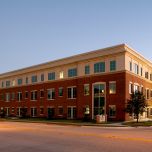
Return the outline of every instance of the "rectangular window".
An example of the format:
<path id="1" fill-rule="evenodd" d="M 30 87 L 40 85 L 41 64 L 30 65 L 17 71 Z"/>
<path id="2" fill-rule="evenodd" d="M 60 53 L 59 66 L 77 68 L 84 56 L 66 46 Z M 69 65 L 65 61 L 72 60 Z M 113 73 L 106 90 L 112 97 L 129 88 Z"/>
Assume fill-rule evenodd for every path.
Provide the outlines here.
<path id="1" fill-rule="evenodd" d="M 68 98 L 71 99 L 75 99 L 77 96 L 77 91 L 76 87 L 69 87 L 68 90 Z"/>
<path id="2" fill-rule="evenodd" d="M 51 72 L 53 73 L 48 73 L 48 80 L 55 80 L 55 72 Z"/>
<path id="3" fill-rule="evenodd" d="M 40 90 L 40 98 L 44 98 L 44 90 Z"/>
<path id="4" fill-rule="evenodd" d="M 140 75 L 143 76 L 143 71 L 142 66 L 140 70 Z"/>
<path id="5" fill-rule="evenodd" d="M 37 76 L 35 75 L 31 77 L 31 81 L 32 83 L 36 83 L 37 81 Z"/>
<path id="6" fill-rule="evenodd" d="M 129 61 L 129 66 L 131 72 L 132 70 L 132 63 L 133 62 Z"/>
<path id="7" fill-rule="evenodd" d="M 135 85 L 134 83 L 134 92 L 139 91 L 139 85 Z"/>
<path id="8" fill-rule="evenodd" d="M 116 82 L 109 82 L 109 94 L 116 94 Z"/>
<path id="9" fill-rule="evenodd" d="M 10 87 L 10 81 L 6 81 L 6 87 Z"/>
<path id="10" fill-rule="evenodd" d="M 137 64 L 135 62 L 134 67 L 134 73 L 137 74 L 139 73 L 139 68 Z"/>
<path id="11" fill-rule="evenodd" d="M 87 65 L 85 67 L 85 75 L 90 74 L 90 67 L 91 66 Z"/>
<path id="12" fill-rule="evenodd" d="M 25 99 L 28 99 L 28 91 L 25 91 Z"/>
<path id="13" fill-rule="evenodd" d="M 47 92 L 47 99 L 50 100 L 54 100 L 55 98 L 55 89 L 53 87 L 52 89 L 48 89 Z"/>
<path id="14" fill-rule="evenodd" d="M 133 84 L 131 83 L 129 83 L 129 94 L 132 94 L 133 92 Z"/>
<path id="15" fill-rule="evenodd" d="M 59 76 L 60 79 L 63 79 L 64 77 L 64 72 L 62 71 L 60 71 Z"/>
<path id="16" fill-rule="evenodd" d="M 152 74 L 150 74 L 150 79 L 152 82 Z"/>
<path id="17" fill-rule="evenodd" d="M 63 87 L 60 87 L 59 90 L 59 97 L 62 97 L 63 95 Z"/>
<path id="18" fill-rule="evenodd" d="M 26 77 L 26 84 L 28 84 L 28 77 Z"/>
<path id="19" fill-rule="evenodd" d="M 152 89 L 150 92 L 150 96 L 152 99 Z"/>
<path id="20" fill-rule="evenodd" d="M 149 99 L 149 89 L 146 89 L 146 99 Z"/>
<path id="21" fill-rule="evenodd" d="M 37 101 L 37 91 L 31 91 L 31 100 L 35 101 L 36 99 Z"/>
<path id="22" fill-rule="evenodd" d="M 152 108 L 150 108 L 150 114 L 152 117 Z"/>
<path id="23" fill-rule="evenodd" d="M 22 78 L 18 79 L 18 85 L 22 85 L 22 79 L 20 79 Z"/>
<path id="24" fill-rule="evenodd" d="M 64 109 L 63 111 L 63 107 L 59 107 L 58 109 L 58 113 L 59 115 L 63 115 Z"/>
<path id="25" fill-rule="evenodd" d="M 149 79 L 149 73 L 147 72 L 145 72 L 145 78 Z"/>
<path id="26" fill-rule="evenodd" d="M 94 66 L 94 73 L 106 72 L 105 71 L 105 62 L 97 62 L 99 63 L 95 63 Z"/>
<path id="27" fill-rule="evenodd" d="M 84 84 L 84 94 L 85 96 L 89 95 L 90 89 L 89 84 Z"/>
<path id="28" fill-rule="evenodd" d="M 42 106 L 40 109 L 40 115 L 43 115 L 44 113 L 44 108 Z"/>
<path id="29" fill-rule="evenodd" d="M 110 61 L 110 71 L 115 71 L 116 69 L 116 61 L 114 60 L 115 61 Z"/>
<path id="30" fill-rule="evenodd" d="M 10 100 L 10 93 L 6 93 L 6 102 L 9 102 Z"/>
<path id="31" fill-rule="evenodd" d="M 4 86 L 4 82 L 1 83 L 2 89 Z"/>
<path id="32" fill-rule="evenodd" d="M 0 94 L 0 100 L 3 101 L 4 101 L 5 97 L 4 98 L 4 94 Z"/>
<path id="33" fill-rule="evenodd" d="M 44 74 L 41 74 L 41 81 L 44 81 Z"/>
<path id="34" fill-rule="evenodd" d="M 18 92 L 17 95 L 17 101 L 21 101 L 22 99 L 22 92 Z"/>
<path id="35" fill-rule="evenodd" d="M 73 77 L 77 76 L 77 68 L 72 68 L 74 69 L 69 69 L 68 72 L 68 77 Z"/>
<path id="36" fill-rule="evenodd" d="M 113 118 L 116 117 L 116 105 L 109 105 L 109 117 Z"/>
<path id="37" fill-rule="evenodd" d="M 31 115 L 32 117 L 36 117 L 37 115 L 37 108 L 31 108 Z"/>
<path id="38" fill-rule="evenodd" d="M 11 100 L 15 100 L 15 93 L 13 91 L 11 95 Z"/>

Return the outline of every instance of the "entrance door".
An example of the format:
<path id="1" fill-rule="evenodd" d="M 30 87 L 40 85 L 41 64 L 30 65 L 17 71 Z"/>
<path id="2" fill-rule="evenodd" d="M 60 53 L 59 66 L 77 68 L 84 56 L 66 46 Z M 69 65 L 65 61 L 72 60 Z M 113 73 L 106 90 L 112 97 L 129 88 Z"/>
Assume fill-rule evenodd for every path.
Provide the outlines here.
<path id="1" fill-rule="evenodd" d="M 68 107 L 68 117 L 67 115 L 68 119 L 76 119 L 76 107 Z"/>
<path id="2" fill-rule="evenodd" d="M 99 84 L 94 84 L 93 87 L 93 117 L 94 119 L 96 115 L 105 115 L 105 84 L 101 83 L 97 83 Z"/>
<path id="3" fill-rule="evenodd" d="M 55 117 L 55 109 L 53 108 L 48 108 L 48 119 L 51 119 Z"/>

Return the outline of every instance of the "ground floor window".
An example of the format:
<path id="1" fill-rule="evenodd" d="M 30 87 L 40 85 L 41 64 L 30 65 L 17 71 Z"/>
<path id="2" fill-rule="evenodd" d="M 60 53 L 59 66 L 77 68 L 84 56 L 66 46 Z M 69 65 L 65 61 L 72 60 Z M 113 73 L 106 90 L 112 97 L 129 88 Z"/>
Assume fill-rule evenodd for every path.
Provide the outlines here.
<path id="1" fill-rule="evenodd" d="M 116 117 L 116 105 L 109 105 L 109 117 Z"/>
<path id="2" fill-rule="evenodd" d="M 59 107 L 58 109 L 58 113 L 59 115 L 63 115 L 64 109 L 63 111 L 63 107 Z"/>
<path id="3" fill-rule="evenodd" d="M 76 118 L 77 110 L 76 112 L 76 107 L 68 107 L 68 113 L 67 117 L 70 119 L 75 119 Z"/>
<path id="4" fill-rule="evenodd" d="M 31 108 L 31 115 L 32 117 L 36 117 L 37 115 L 37 108 Z"/>

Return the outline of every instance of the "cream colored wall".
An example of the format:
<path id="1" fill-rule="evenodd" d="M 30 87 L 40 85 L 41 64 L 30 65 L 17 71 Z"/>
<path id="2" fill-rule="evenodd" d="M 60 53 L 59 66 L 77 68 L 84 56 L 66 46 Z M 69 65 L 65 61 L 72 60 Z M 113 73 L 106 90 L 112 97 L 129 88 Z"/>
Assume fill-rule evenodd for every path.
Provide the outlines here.
<path id="1" fill-rule="evenodd" d="M 27 73 L 22 75 L 17 75 L 19 76 L 12 77 L 9 79 L 11 82 L 11 88 L 12 86 L 12 81 L 15 80 L 16 84 L 15 86 L 17 86 L 17 82 L 18 78 L 22 78 L 23 80 L 23 84 L 21 85 L 26 85 L 26 77 L 28 77 L 28 81 L 30 85 L 31 83 L 31 78 L 33 75 L 37 75 L 38 77 L 38 82 L 41 82 L 40 77 L 41 79 L 41 74 L 44 74 L 45 82 L 49 81 L 48 80 L 48 73 L 53 72 L 57 73 L 56 74 L 56 80 L 58 80 L 60 79 L 59 75 L 60 71 L 63 71 L 64 73 L 64 79 L 67 79 L 68 77 L 68 69 L 75 68 L 77 68 L 77 73 L 79 77 L 84 76 L 85 74 L 85 66 L 88 65 L 90 66 L 90 75 L 94 74 L 94 64 L 98 62 L 105 62 L 106 66 L 105 69 L 105 73 L 111 72 L 110 71 L 110 61 L 115 60 L 116 60 L 116 71 L 120 71 L 125 70 L 125 64 L 124 60 L 125 56 L 126 55 L 120 54 L 116 55 L 111 55 L 103 57 L 93 58 L 95 59 L 86 60 L 74 63 L 61 66 L 50 68 L 45 69 L 34 72 Z M 7 79 L 3 79 L 3 82 L 4 81 L 8 80 Z M 0 80 L 0 85 L 2 81 L 2 80 Z M 1 88 L 1 84 L 0 86 Z"/>

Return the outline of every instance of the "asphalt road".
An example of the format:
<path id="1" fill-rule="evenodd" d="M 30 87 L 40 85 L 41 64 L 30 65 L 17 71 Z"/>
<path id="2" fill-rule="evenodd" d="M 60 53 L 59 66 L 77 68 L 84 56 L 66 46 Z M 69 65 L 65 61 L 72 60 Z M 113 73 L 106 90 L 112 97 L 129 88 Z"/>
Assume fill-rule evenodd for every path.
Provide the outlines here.
<path id="1" fill-rule="evenodd" d="M 117 127 L 111 128 L 113 127 L 89 127 L 83 126 L 85 127 L 75 126 L 62 126 L 46 124 L 32 123 L 5 122 L 0 122 L 0 152 L 152 152 L 152 128 L 150 127 L 145 128 Z"/>

